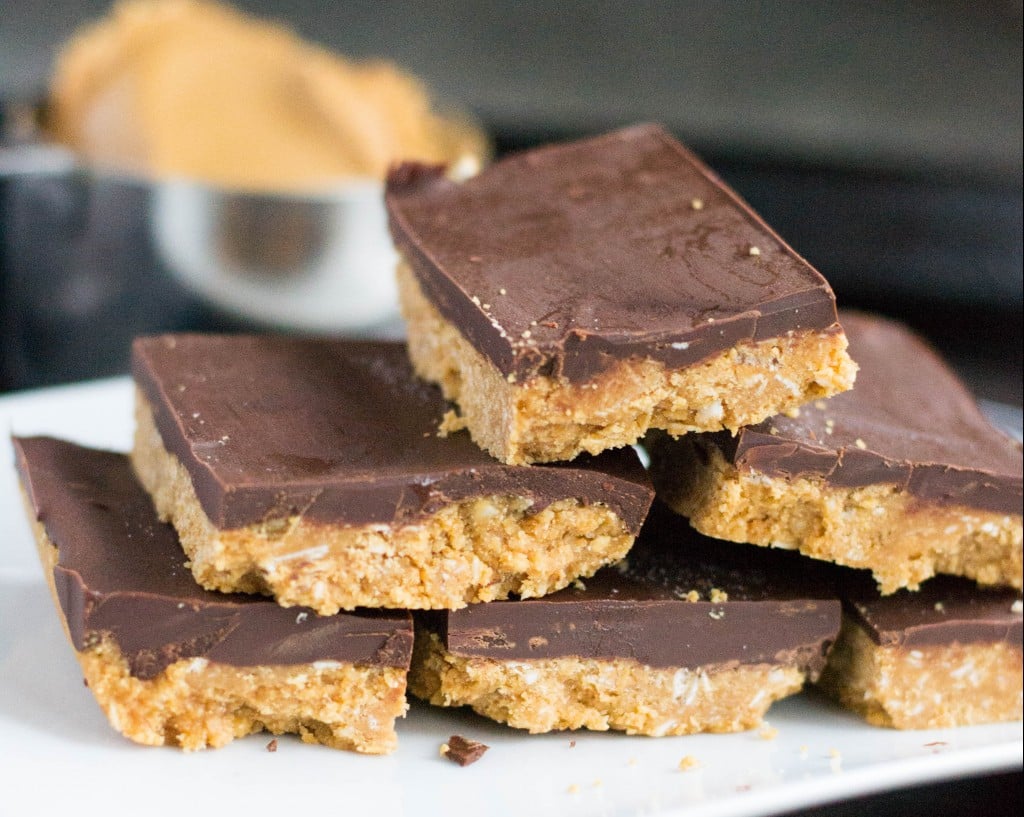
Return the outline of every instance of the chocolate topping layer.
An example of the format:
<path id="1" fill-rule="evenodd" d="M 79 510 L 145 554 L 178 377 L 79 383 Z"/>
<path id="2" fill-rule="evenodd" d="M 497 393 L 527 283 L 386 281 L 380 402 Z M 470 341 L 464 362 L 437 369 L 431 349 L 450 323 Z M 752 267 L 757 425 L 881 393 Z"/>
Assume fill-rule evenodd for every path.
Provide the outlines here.
<path id="1" fill-rule="evenodd" d="M 897 322 L 845 311 L 841 314 L 851 356 L 861 367 L 853 390 L 801 407 L 799 417 L 778 416 L 740 431 L 735 438 L 719 433 L 712 437 L 738 467 L 785 478 L 818 476 L 839 487 L 854 487 L 880 483 L 893 483 L 922 499 L 1020 515 L 1022 504 L 1022 446 L 991 426 L 964 385 L 929 346 Z"/>
<path id="2" fill-rule="evenodd" d="M 460 500 L 487 495 L 511 495 L 530 498 L 535 511 L 565 497 L 609 506 L 633 532 L 638 531 L 654 494 L 648 476 L 631 448 L 579 457 L 570 464 L 509 467 L 483 453 L 464 431 L 441 438 L 436 431 L 448 406 L 437 388 L 416 380 L 403 345 L 394 343 L 315 340 L 270 336 L 170 335 L 136 340 L 133 350 L 133 376 L 152 406 L 163 444 L 187 468 L 203 509 L 214 524 L 225 530 L 300 513 L 307 518 L 335 524 L 409 524 Z"/>
<path id="3" fill-rule="evenodd" d="M 695 532 L 682 518 L 656 504 L 632 551 L 623 563 L 601 570 L 580 587 L 564 590 L 544 598 L 473 605 L 459 611 L 427 614 L 423 620 L 442 635 L 446 648 L 453 654 L 515 660 L 573 656 L 602 659 L 631 658 L 647 666 L 697 668 L 710 665 L 794 662 L 815 674 L 823 667 L 825 653 L 840 629 L 840 602 L 821 568 L 792 553 L 754 549 L 709 539 Z M 692 590 L 700 600 L 686 600 Z M 728 595 L 724 601 L 714 590 Z"/>
<path id="4" fill-rule="evenodd" d="M 657 125 L 641 125 L 582 141 L 529 151 L 500 161 L 464 183 L 450 182 L 439 167 L 406 164 L 391 172 L 385 194 L 393 238 L 431 302 L 502 374 L 524 379 L 540 373 L 584 382 L 622 358 L 654 358 L 673 368 L 689 366 L 746 340 L 759 341 L 799 330 L 838 329 L 834 298 L 828 283 L 690 152 Z"/>
<path id="5" fill-rule="evenodd" d="M 861 625 L 876 644 L 885 646 L 916 647 L 954 644 L 1003 642 L 1021 649 L 1023 632 L 1020 593 L 1011 589 L 979 588 L 974 582 L 957 577 L 939 576 L 923 584 L 920 591 L 914 592 L 903 590 L 888 596 L 880 596 L 870 582 L 858 583 L 844 591 L 844 607 Z"/>
<path id="6" fill-rule="evenodd" d="M 330 661 L 389 667 L 409 667 L 412 645 L 412 621 L 407 613 L 368 611 L 322 617 L 302 607 L 283 608 L 263 597 L 207 592 L 194 582 L 173 529 L 159 521 L 146 492 L 136 480 L 126 455 L 85 448 L 48 437 L 15 438 L 16 464 L 33 510 L 59 553 L 54 575 L 57 593 L 75 649 L 82 651 L 104 634 L 113 639 L 127 659 L 133 676 L 150 680 L 176 660 L 195 657 L 235 666 L 290 665 Z"/>

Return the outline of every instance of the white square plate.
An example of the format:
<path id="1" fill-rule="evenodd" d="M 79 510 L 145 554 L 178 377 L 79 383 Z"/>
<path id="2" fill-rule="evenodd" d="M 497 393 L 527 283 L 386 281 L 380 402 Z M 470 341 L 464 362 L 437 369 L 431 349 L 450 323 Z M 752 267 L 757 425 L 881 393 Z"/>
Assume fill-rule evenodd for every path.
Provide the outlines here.
<path id="1" fill-rule="evenodd" d="M 892 788 L 1020 766 L 1024 747 L 1021 723 L 944 730 L 903 732 L 873 728 L 810 691 L 773 706 L 768 719 L 777 736 L 769 740 L 758 732 L 653 739 L 587 732 L 529 736 L 465 712 L 433 709 L 416 703 L 399 727 L 400 749 L 389 757 L 370 757 L 303 744 L 291 736 L 279 738 L 277 752 L 266 751 L 269 735 L 253 735 L 219 750 L 192 754 L 136 746 L 112 731 L 84 685 L 43 579 L 24 514 L 9 449 L 0 474 L 0 813 L 100 815 L 176 815 L 203 813 L 318 814 L 435 817 L 458 815 L 646 815 L 710 817 L 768 814 Z M 11 434 L 53 434 L 92 446 L 128 450 L 132 438 L 132 387 L 127 378 L 0 397 L 0 427 Z M 439 757 L 439 746 L 453 733 L 484 741 L 492 748 L 477 764 L 463 769 Z M 678 763 L 689 754 L 698 766 L 683 772 Z"/>

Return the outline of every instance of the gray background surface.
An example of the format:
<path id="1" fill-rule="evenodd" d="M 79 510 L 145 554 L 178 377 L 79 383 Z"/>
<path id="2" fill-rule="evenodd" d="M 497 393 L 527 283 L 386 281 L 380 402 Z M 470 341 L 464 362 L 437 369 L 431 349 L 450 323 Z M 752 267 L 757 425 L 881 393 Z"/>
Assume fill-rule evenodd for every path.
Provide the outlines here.
<path id="1" fill-rule="evenodd" d="M 317 2 L 313 0 L 240 0 L 236 6 L 287 21 L 305 36 L 354 56 L 391 56 L 428 80 L 441 94 L 466 105 L 499 131 L 592 130 L 641 119 L 659 119 L 703 149 L 804 158 L 822 162 L 902 171 L 908 168 L 999 177 L 1021 174 L 1021 4 L 1012 0 L 875 2 L 803 2 L 799 0 L 708 2 L 677 0 L 562 2 L 550 0 L 490 0 Z M 42 91 L 55 48 L 82 22 L 106 10 L 106 0 L 3 0 L 0 7 L 0 96 L 30 96 Z"/>

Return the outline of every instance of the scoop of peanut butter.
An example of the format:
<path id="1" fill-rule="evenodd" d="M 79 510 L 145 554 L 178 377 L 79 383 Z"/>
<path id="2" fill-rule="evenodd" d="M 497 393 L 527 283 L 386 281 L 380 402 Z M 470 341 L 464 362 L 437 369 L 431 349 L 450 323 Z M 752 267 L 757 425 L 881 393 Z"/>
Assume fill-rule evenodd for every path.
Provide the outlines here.
<path id="1" fill-rule="evenodd" d="M 155 177 L 185 177 L 227 187 L 274 191 L 316 191 L 353 178 L 383 178 L 390 164 L 407 159 L 450 164 L 478 160 L 485 151 L 485 139 L 472 126 L 434 113 L 426 89 L 418 80 L 386 62 L 354 63 L 302 40 L 285 27 L 249 18 L 228 7 L 199 0 L 130 0 L 115 7 L 110 17 L 81 30 L 62 51 L 52 80 L 48 126 L 53 137 L 92 164 Z"/>

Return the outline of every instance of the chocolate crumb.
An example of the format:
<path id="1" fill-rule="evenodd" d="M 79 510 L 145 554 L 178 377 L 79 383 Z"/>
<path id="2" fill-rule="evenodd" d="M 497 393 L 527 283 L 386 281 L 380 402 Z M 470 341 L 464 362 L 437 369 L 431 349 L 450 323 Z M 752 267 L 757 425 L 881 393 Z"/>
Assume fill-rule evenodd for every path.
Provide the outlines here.
<path id="1" fill-rule="evenodd" d="M 569 743 L 569 748 L 575 748 L 576 744 L 576 742 L 575 740 L 571 740 Z"/>
<path id="2" fill-rule="evenodd" d="M 271 753 L 277 752 L 278 744 L 277 738 L 270 740 L 266 746 L 266 750 Z"/>
<path id="3" fill-rule="evenodd" d="M 452 735 L 446 744 L 447 752 L 442 746 L 442 753 L 451 761 L 461 766 L 466 766 L 478 761 L 490 747 L 480 742 L 468 739 L 458 735 Z"/>
<path id="4" fill-rule="evenodd" d="M 83 685 L 87 688 L 89 687 L 89 683 L 87 678 L 83 677 L 82 679 Z"/>

